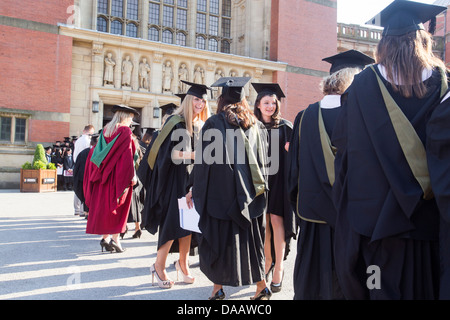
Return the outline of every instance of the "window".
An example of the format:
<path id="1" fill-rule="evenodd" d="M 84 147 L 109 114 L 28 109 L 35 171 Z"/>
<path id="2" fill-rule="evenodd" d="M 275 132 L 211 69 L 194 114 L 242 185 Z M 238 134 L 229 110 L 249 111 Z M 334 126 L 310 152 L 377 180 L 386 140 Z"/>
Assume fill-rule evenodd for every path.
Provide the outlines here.
<path id="1" fill-rule="evenodd" d="M 162 41 L 165 43 L 169 43 L 169 44 L 173 43 L 173 35 L 171 31 L 169 30 L 164 30 L 163 32 Z"/>
<path id="2" fill-rule="evenodd" d="M 196 47 L 201 48 L 206 46 L 208 50 L 225 52 L 229 53 L 230 49 L 231 37 L 231 0 L 198 0 L 197 3 L 196 40 Z M 203 37 L 202 41 L 197 37 Z"/>
<path id="3" fill-rule="evenodd" d="M 111 33 L 114 34 L 121 35 L 122 33 L 122 23 L 118 20 L 113 20 L 111 24 Z"/>
<path id="4" fill-rule="evenodd" d="M 209 42 L 209 50 L 212 51 L 218 51 L 218 41 L 215 39 L 210 39 Z"/>
<path id="5" fill-rule="evenodd" d="M 168 27 L 173 27 L 173 23 L 174 13 L 173 7 L 165 6 L 164 5 L 163 14 L 163 26 Z"/>
<path id="6" fill-rule="evenodd" d="M 187 16 L 188 0 L 163 0 L 159 1 L 155 0 L 149 0 L 149 14 L 148 18 L 149 24 L 149 40 L 161 39 L 165 43 L 176 44 L 186 46 L 187 30 Z M 160 32 L 157 37 L 156 31 Z M 179 32 L 181 29 L 183 32 Z"/>
<path id="7" fill-rule="evenodd" d="M 204 50 L 205 48 L 205 38 L 201 36 L 198 36 L 196 39 L 196 48 Z"/>
<path id="8" fill-rule="evenodd" d="M 159 30 L 157 28 L 153 27 L 151 27 L 150 29 L 149 27 L 148 36 L 148 40 L 157 41 L 159 41 Z"/>
<path id="9" fill-rule="evenodd" d="M 26 116 L 17 114 L 18 115 L 12 114 L 0 114 L 0 143 L 7 144 L 25 144 L 27 139 L 26 140 L 27 128 L 27 120 Z"/>
<path id="10" fill-rule="evenodd" d="M 128 0 L 127 7 L 127 19 L 134 20 L 138 20 L 138 0 Z"/>
<path id="11" fill-rule="evenodd" d="M 176 44 L 182 46 L 186 46 L 186 35 L 184 33 L 180 32 L 178 33 L 177 34 L 177 39 Z"/>
<path id="12" fill-rule="evenodd" d="M 186 30 L 187 30 L 187 10 L 179 9 L 177 9 L 177 29 Z"/>
<path id="13" fill-rule="evenodd" d="M 106 19 L 102 17 L 98 17 L 97 20 L 97 30 L 101 32 L 107 32 L 107 21 Z"/>
<path id="14" fill-rule="evenodd" d="M 103 32 L 108 32 L 113 34 L 130 36 L 131 37 L 138 37 L 139 15 L 139 0 L 97 0 L 97 30 Z"/>
<path id="15" fill-rule="evenodd" d="M 197 13 L 197 33 L 206 33 L 206 14 L 201 13 Z"/>
<path id="16" fill-rule="evenodd" d="M 126 29 L 127 34 L 126 35 L 130 37 L 135 37 L 136 39 L 137 35 L 137 26 L 133 23 L 129 23 L 127 26 L 127 31 Z"/>

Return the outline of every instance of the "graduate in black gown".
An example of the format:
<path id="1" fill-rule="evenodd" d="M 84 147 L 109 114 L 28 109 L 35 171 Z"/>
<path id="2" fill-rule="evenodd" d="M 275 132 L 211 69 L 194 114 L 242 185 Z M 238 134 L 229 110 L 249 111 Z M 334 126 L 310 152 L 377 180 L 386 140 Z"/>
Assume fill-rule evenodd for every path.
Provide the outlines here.
<path id="1" fill-rule="evenodd" d="M 226 298 L 223 286 L 240 286 L 256 283 L 256 293 L 253 299 L 270 299 L 271 293 L 266 285 L 264 273 L 264 244 L 266 197 L 267 189 L 264 166 L 267 147 L 267 132 L 263 124 L 256 119 L 249 107 L 243 88 L 250 78 L 232 77 L 221 78 L 211 86 L 223 87 L 222 93 L 218 100 L 217 114 L 208 119 L 202 129 L 201 136 L 202 147 L 197 149 L 194 168 L 193 201 L 200 216 L 199 227 L 202 233 L 199 241 L 200 270 L 215 284 L 210 299 L 217 300 Z"/>
<path id="2" fill-rule="evenodd" d="M 142 214 L 142 226 L 152 234 L 158 233 L 158 248 L 156 261 L 151 267 L 152 279 L 156 277 L 159 288 L 171 288 L 174 283 L 168 276 L 165 269 L 167 257 L 170 252 L 179 252 L 180 258 L 175 263 L 176 270 L 182 272 L 184 283 L 192 283 L 196 280 L 190 275 L 188 258 L 191 246 L 196 244 L 191 241 L 192 232 L 181 228 L 179 216 L 178 199 L 186 196 L 186 185 L 189 180 L 188 166 L 194 158 L 194 135 L 200 131 L 201 127 L 210 114 L 207 99 L 208 86 L 186 82 L 190 87 L 179 109 L 166 119 L 162 128 L 152 140 L 138 170 L 138 176 L 145 188 L 146 197 Z"/>
<path id="3" fill-rule="evenodd" d="M 334 178 L 334 154 L 329 142 L 335 122 L 341 108 L 341 96 L 353 81 L 354 76 L 362 70 L 366 64 L 375 62 L 372 58 L 356 50 L 350 50 L 322 60 L 331 63 L 330 75 L 322 80 L 321 87 L 324 96 L 322 100 L 310 105 L 296 116 L 289 154 L 290 161 L 289 182 L 289 192 L 290 198 L 295 208 L 300 228 L 300 233 L 294 270 L 294 299 L 321 300 L 344 299 L 338 283 L 334 265 L 333 240 L 336 214 L 331 195 Z"/>
<path id="4" fill-rule="evenodd" d="M 376 59 L 377 63 L 358 74 L 343 97 L 343 105 L 332 136 L 332 143 L 337 149 L 335 162 L 336 178 L 333 188 L 333 198 L 338 212 L 335 230 L 335 257 L 337 276 L 346 299 L 437 299 L 439 290 L 439 211 L 432 193 L 426 158 L 427 124 L 431 113 L 446 91 L 448 86 L 444 63 L 432 54 L 432 37 L 424 28 L 423 24 L 443 11 L 444 7 L 408 1 L 394 1 L 370 22 L 384 27 L 382 38 L 377 48 Z"/>
<path id="5" fill-rule="evenodd" d="M 269 274 L 272 273 L 271 289 L 273 293 L 281 291 L 284 274 L 284 266 L 283 262 L 287 257 L 290 250 L 290 243 L 291 239 L 296 237 L 296 225 L 294 212 L 290 203 L 288 192 L 288 169 L 288 147 L 292 131 L 292 123 L 281 117 L 281 104 L 280 100 L 285 96 L 278 83 L 251 83 L 258 94 L 255 101 L 254 110 L 255 117 L 264 124 L 268 132 L 269 137 L 268 156 L 269 161 L 268 166 L 268 199 L 266 221 L 265 252 L 265 265 L 266 281 L 268 281 Z"/>
<path id="6" fill-rule="evenodd" d="M 448 92 L 441 103 L 433 112 L 427 127 L 427 158 L 433 192 L 437 202 L 440 212 L 440 230 L 439 234 L 440 254 L 440 289 L 439 298 L 443 300 L 450 300 L 450 125 L 450 92 Z"/>

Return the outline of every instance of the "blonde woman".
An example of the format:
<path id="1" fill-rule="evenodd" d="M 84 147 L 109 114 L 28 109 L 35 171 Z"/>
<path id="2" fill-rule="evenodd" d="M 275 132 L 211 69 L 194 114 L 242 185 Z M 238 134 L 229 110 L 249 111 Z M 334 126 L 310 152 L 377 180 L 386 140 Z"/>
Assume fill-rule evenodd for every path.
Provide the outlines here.
<path id="1" fill-rule="evenodd" d="M 96 146 L 91 149 L 87 159 L 84 177 L 84 187 L 85 202 L 89 210 L 89 217 L 85 233 L 102 235 L 101 246 L 102 250 L 121 252 L 125 251 L 119 241 L 119 234 L 125 231 L 132 195 L 132 188 L 136 181 L 134 165 L 134 157 L 136 150 L 132 137 L 130 126 L 134 116 L 139 114 L 136 110 L 124 105 L 117 105 L 113 107 L 114 117 L 104 128 Z"/>
<path id="2" fill-rule="evenodd" d="M 208 87 L 188 82 L 184 82 L 191 86 L 180 107 L 165 122 L 157 137 L 153 138 L 139 170 L 139 176 L 146 189 L 146 198 L 142 215 L 143 224 L 148 231 L 153 234 L 158 233 L 158 247 L 156 261 L 150 268 L 152 275 L 152 283 L 155 277 L 160 288 L 168 289 L 174 285 L 174 281 L 169 278 L 165 268 L 169 252 L 179 252 L 179 258 L 175 263 L 177 275 L 182 274 L 183 282 L 192 284 L 195 280 L 190 273 L 188 257 L 191 247 L 197 246 L 193 241 L 191 246 L 192 232 L 181 228 L 179 220 L 178 199 L 185 195 L 190 172 L 189 166 L 194 158 L 197 135 L 210 113 L 207 98 Z"/>

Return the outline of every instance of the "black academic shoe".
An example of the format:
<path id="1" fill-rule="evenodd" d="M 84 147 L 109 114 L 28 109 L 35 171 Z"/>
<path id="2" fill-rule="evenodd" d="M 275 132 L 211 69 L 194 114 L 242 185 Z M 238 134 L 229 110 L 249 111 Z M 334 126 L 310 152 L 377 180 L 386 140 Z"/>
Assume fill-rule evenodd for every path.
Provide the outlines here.
<path id="1" fill-rule="evenodd" d="M 272 297 L 272 293 L 266 286 L 261 292 L 260 291 L 256 297 L 252 297 L 249 299 L 254 300 L 270 300 L 271 295 Z"/>
<path id="2" fill-rule="evenodd" d="M 225 298 L 225 294 L 222 288 L 218 290 L 214 295 L 215 296 L 209 297 L 209 300 L 224 300 Z"/>

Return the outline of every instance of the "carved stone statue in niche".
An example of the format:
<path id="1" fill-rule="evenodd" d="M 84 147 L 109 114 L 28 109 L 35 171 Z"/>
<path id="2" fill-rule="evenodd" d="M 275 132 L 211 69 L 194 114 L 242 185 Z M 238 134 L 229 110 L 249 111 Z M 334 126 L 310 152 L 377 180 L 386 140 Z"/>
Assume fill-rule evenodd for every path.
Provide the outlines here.
<path id="1" fill-rule="evenodd" d="M 222 70 L 218 69 L 215 74 L 215 81 L 216 81 L 225 76 L 224 72 Z M 220 96 L 222 92 L 222 88 L 220 87 L 218 87 L 213 91 L 213 95 L 216 100 L 219 96 Z"/>
<path id="2" fill-rule="evenodd" d="M 170 60 L 169 62 L 168 60 L 164 66 L 163 64 L 163 76 L 162 81 L 163 79 L 162 85 L 163 93 L 170 93 L 171 91 L 171 87 L 173 76 L 173 72 L 171 64 Z"/>
<path id="3" fill-rule="evenodd" d="M 130 56 L 127 55 L 125 59 L 122 64 L 122 85 L 128 87 L 132 86 L 131 85 L 131 75 L 133 68 L 134 67 L 132 62 L 130 60 Z"/>
<path id="4" fill-rule="evenodd" d="M 244 86 L 245 95 L 247 100 L 250 98 L 250 84 L 251 80 Z M 251 75 L 249 73 L 245 73 L 244 76 L 245 77 L 249 77 L 251 78 Z"/>
<path id="5" fill-rule="evenodd" d="M 204 84 L 204 80 L 205 74 L 204 76 L 204 71 L 201 67 L 197 67 L 194 73 L 194 78 L 193 82 L 196 83 L 200 84 Z"/>
<path id="6" fill-rule="evenodd" d="M 146 89 L 146 90 L 149 89 L 149 78 L 150 66 L 147 62 L 147 60 L 148 59 L 144 58 L 143 59 L 139 66 L 139 88 Z"/>
<path id="7" fill-rule="evenodd" d="M 186 84 L 182 82 L 182 80 L 187 81 L 188 81 L 188 70 L 186 66 L 186 64 L 182 63 L 178 71 L 179 83 L 179 93 L 183 93 L 187 92 L 187 86 Z"/>
<path id="8" fill-rule="evenodd" d="M 108 53 L 106 58 L 105 59 L 104 81 L 104 85 L 112 85 L 114 80 L 114 68 L 116 64 L 114 60 L 112 58 L 112 53 Z"/>

